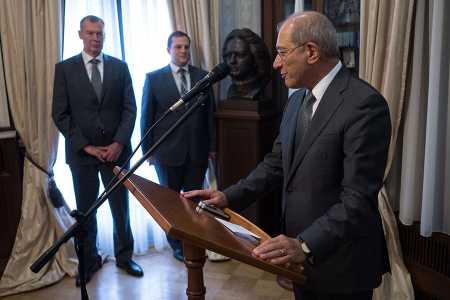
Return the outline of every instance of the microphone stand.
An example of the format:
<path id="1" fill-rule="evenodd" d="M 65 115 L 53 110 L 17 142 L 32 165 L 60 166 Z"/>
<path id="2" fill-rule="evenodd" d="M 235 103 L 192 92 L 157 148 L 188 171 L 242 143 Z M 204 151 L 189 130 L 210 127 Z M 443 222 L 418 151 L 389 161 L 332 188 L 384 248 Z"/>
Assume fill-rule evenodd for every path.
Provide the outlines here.
<path id="1" fill-rule="evenodd" d="M 84 227 L 86 222 L 106 200 L 110 195 L 114 191 L 126 180 L 154 153 L 161 143 L 165 141 L 170 134 L 189 116 L 190 116 L 195 109 L 205 102 L 207 98 L 207 92 L 202 92 L 187 110 L 152 146 L 121 178 L 117 177 L 121 174 L 125 167 L 137 150 L 142 142 L 148 134 L 154 127 L 156 123 L 147 131 L 144 137 L 128 159 L 122 166 L 119 172 L 110 182 L 105 190 L 93 205 L 89 208 L 87 212 L 83 213 L 76 210 L 71 212 L 71 216 L 75 218 L 76 222 L 49 248 L 32 264 L 30 268 L 34 273 L 38 273 L 49 261 L 57 252 L 62 245 L 67 242 L 70 238 L 75 237 L 75 247 L 79 261 L 79 272 L 81 295 L 81 300 L 89 300 L 86 288 L 84 269 L 84 255 L 83 251 L 84 247 L 86 233 Z M 170 111 L 166 111 L 162 118 L 157 121 L 159 123 Z M 113 185 L 114 178 L 118 179 Z"/>

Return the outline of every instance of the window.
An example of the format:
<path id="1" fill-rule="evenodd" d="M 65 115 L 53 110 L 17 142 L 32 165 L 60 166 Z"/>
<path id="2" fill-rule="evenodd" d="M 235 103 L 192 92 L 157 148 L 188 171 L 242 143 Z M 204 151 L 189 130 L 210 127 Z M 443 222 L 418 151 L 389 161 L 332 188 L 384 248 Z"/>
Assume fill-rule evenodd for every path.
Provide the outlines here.
<path id="1" fill-rule="evenodd" d="M 132 141 L 133 149 L 140 141 L 140 112 L 142 91 L 146 73 L 164 66 L 170 61 L 166 49 L 167 38 L 172 30 L 166 1 L 150 0 L 121 1 L 117 0 L 66 0 L 64 19 L 63 59 L 79 54 L 84 46 L 78 36 L 79 22 L 85 16 L 91 14 L 102 18 L 105 23 L 105 40 L 103 52 L 109 55 L 125 60 L 128 64 L 132 77 L 137 107 L 137 116 Z M 161 249 L 165 243 L 165 237 L 162 231 L 130 193 L 130 217 L 135 243 L 135 252 L 140 253 L 145 252 L 152 243 L 157 249 Z M 64 137 L 62 135 L 59 141 L 58 156 L 54 169 L 56 181 L 70 207 L 75 210 L 76 205 L 70 170 L 65 161 Z M 107 201 L 99 209 L 97 213 L 99 249 L 108 254 L 113 255 L 112 220 Z M 145 163 L 136 171 L 138 175 L 157 182 L 157 177 L 154 168 Z M 133 165 L 143 154 L 139 150 L 132 161 Z"/>

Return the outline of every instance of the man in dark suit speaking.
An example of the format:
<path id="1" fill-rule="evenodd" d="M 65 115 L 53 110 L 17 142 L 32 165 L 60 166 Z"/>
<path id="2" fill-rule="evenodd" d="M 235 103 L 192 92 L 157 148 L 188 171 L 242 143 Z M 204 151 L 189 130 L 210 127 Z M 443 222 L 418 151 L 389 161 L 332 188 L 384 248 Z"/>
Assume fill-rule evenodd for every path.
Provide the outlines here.
<path id="1" fill-rule="evenodd" d="M 126 63 L 102 53 L 104 37 L 104 21 L 96 16 L 87 16 L 81 20 L 79 35 L 84 45 L 82 53 L 57 64 L 55 68 L 52 115 L 54 122 L 65 138 L 66 160 L 70 167 L 72 174 L 77 206 L 81 212 L 85 212 L 96 201 L 99 190 L 99 172 L 105 187 L 113 177 L 112 168 L 104 163 L 123 164 L 131 152 L 130 138 L 133 130 L 136 116 L 136 107 L 130 74 Z M 144 271 L 131 259 L 133 251 L 133 239 L 129 219 L 128 192 L 123 186 L 110 195 L 109 202 L 113 218 L 114 248 L 117 266 L 135 276 L 142 276 Z M 85 250 L 86 268 L 86 276 L 87 282 L 101 266 L 101 260 L 96 246 L 97 226 L 95 216 L 86 223 L 87 237 Z M 76 284 L 79 285 L 79 277 Z"/>
<path id="2" fill-rule="evenodd" d="M 305 285 L 294 285 L 296 299 L 308 300 L 313 299 L 372 299 L 373 289 L 380 285 L 382 274 L 388 270 L 387 252 L 380 215 L 378 211 L 377 196 L 382 184 L 390 137 L 390 119 L 388 106 L 383 97 L 370 85 L 355 77 L 340 63 L 335 28 L 325 16 L 316 12 L 306 12 L 290 16 L 281 26 L 276 44 L 278 53 L 273 65 L 281 74 L 288 88 L 302 88 L 288 101 L 278 135 L 271 151 L 249 176 L 222 192 L 206 190 L 183 193 L 186 198 L 200 197 L 220 207 L 229 206 L 237 210 L 244 208 L 268 191 L 279 187 L 283 189 L 282 210 L 282 225 L 286 233 L 262 243 L 253 250 L 253 255 L 276 264 L 300 264 L 307 279 Z"/>
<path id="3" fill-rule="evenodd" d="M 161 145 L 149 162 L 154 165 L 161 185 L 166 186 L 175 191 L 188 191 L 202 188 L 209 157 L 214 158 L 215 152 L 214 99 L 212 90 L 208 90 L 209 98 L 179 127 Z M 167 50 L 171 59 L 169 65 L 153 72 L 147 74 L 143 91 L 141 121 L 141 132 L 142 136 L 161 116 L 164 112 L 201 79 L 207 74 L 205 71 L 188 64 L 190 59 L 190 38 L 185 32 L 175 31 L 168 37 Z M 186 106 L 172 113 L 152 131 L 142 145 L 142 149 L 144 153 L 151 147 L 186 110 Z M 173 250 L 174 257 L 183 261 L 182 247 L 181 242 L 168 236 L 168 240 Z"/>

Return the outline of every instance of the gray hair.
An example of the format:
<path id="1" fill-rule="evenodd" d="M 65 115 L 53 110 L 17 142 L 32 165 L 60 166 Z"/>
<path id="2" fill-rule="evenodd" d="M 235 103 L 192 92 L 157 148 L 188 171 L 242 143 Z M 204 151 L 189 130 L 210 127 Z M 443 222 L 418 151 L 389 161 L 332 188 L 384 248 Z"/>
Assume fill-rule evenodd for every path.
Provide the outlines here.
<path id="1" fill-rule="evenodd" d="M 317 12 L 310 11 L 306 12 L 295 13 L 290 16 L 283 22 L 279 28 L 288 22 L 292 22 L 294 29 L 292 35 L 292 41 L 298 45 L 310 41 L 316 43 L 321 51 L 326 57 L 333 58 L 340 58 L 340 53 L 337 41 L 337 35 L 335 27 L 329 19 L 324 15 Z"/>
<path id="2" fill-rule="evenodd" d="M 96 16 L 92 15 L 90 15 L 83 17 L 80 21 L 80 29 L 82 32 L 84 23 L 86 20 L 93 23 L 97 23 L 99 22 L 103 25 L 104 25 L 104 21 L 100 18 Z"/>

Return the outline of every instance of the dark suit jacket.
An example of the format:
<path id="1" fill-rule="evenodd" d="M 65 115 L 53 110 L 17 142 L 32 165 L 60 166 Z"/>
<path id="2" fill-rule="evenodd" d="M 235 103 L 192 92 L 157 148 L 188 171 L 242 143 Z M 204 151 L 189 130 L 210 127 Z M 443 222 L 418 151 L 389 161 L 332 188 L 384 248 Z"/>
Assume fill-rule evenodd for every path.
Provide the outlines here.
<path id="1" fill-rule="evenodd" d="M 77 165 L 95 164 L 100 163 L 96 158 L 85 153 L 83 149 L 86 145 L 106 146 L 116 141 L 125 146 L 118 160 L 119 163 L 123 162 L 131 153 L 130 139 L 133 131 L 136 115 L 136 106 L 131 77 L 126 63 L 107 55 L 103 55 L 104 68 L 103 73 L 102 98 L 99 102 L 88 76 L 81 54 L 79 54 L 55 65 L 52 117 L 56 125 L 65 137 L 66 149 L 66 163 Z"/>
<path id="2" fill-rule="evenodd" d="M 188 155 L 191 163 L 199 165 L 207 165 L 208 153 L 215 150 L 214 102 L 214 98 L 211 89 L 209 92 L 209 99 L 181 124 L 160 146 L 154 155 L 157 163 L 172 166 L 179 166 L 187 162 Z M 143 91 L 142 101 L 141 122 L 141 136 L 143 137 L 148 128 L 152 126 L 170 106 L 174 104 L 180 97 L 170 66 L 170 64 L 165 67 L 147 74 Z M 144 153 L 154 144 L 185 111 L 185 109 L 179 109 L 169 115 L 165 120 L 158 125 L 144 142 L 142 148 Z M 208 73 L 194 66 L 189 66 L 189 70 L 191 83 L 191 87 Z"/>
<path id="3" fill-rule="evenodd" d="M 283 221 L 287 236 L 303 239 L 311 250 L 314 257 L 314 264 L 305 263 L 305 273 L 308 278 L 305 288 L 317 290 L 327 293 L 343 293 L 372 289 L 379 285 L 382 275 L 388 268 L 387 254 L 382 225 L 379 213 L 377 196 L 382 184 L 390 137 L 390 124 L 389 109 L 383 97 L 367 83 L 351 76 L 348 70 L 343 67 L 335 77 L 326 91 L 314 115 L 307 133 L 297 149 L 293 149 L 293 131 L 296 127 L 297 114 L 303 100 L 304 90 L 297 91 L 287 104 L 278 136 L 274 143 L 272 150 L 250 175 L 225 191 L 231 207 L 240 210 L 265 193 L 277 187 L 283 187 Z"/>

